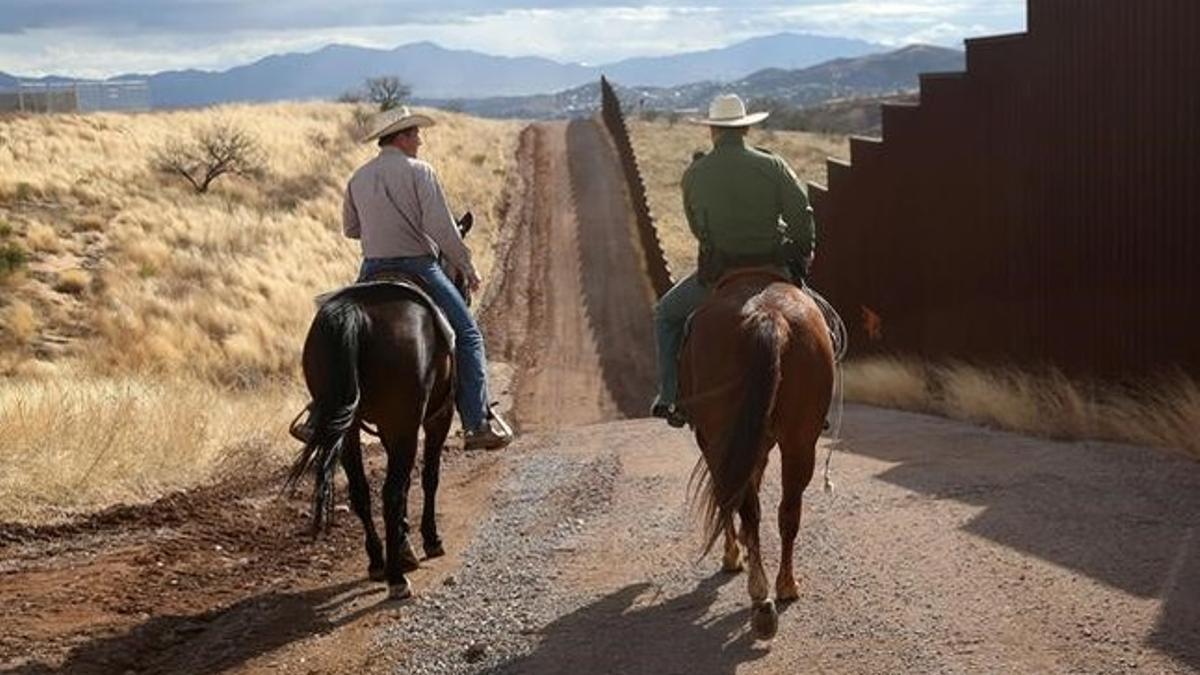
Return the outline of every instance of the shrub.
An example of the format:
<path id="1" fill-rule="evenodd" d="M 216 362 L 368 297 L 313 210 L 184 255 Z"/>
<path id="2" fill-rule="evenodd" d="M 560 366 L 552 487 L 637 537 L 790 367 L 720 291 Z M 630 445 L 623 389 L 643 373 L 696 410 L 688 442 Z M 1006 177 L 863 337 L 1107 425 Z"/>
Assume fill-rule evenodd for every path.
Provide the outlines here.
<path id="1" fill-rule="evenodd" d="M 197 131 L 189 142 L 172 141 L 159 151 L 153 161 L 156 168 L 165 173 L 181 176 L 189 182 L 197 193 L 205 193 L 213 181 L 225 174 L 231 174 L 251 178 L 261 177 L 265 172 L 265 157 L 260 145 L 250 134 L 228 123 L 219 123 Z"/>
<path id="2" fill-rule="evenodd" d="M 28 262 L 28 255 L 25 250 L 15 243 L 9 242 L 0 243 L 0 279 L 4 279 L 22 269 Z"/>
<path id="3" fill-rule="evenodd" d="M 63 243 L 55 229 L 48 225 L 41 223 L 33 223 L 28 228 L 25 234 L 25 241 L 35 251 L 50 253 L 55 253 L 63 249 Z"/>
<path id="4" fill-rule="evenodd" d="M 20 344 L 27 344 L 36 334 L 39 327 L 39 322 L 36 314 L 32 306 L 26 302 L 20 300 L 16 300 L 4 310 L 0 322 L 6 333 Z"/>
<path id="5" fill-rule="evenodd" d="M 411 88 L 402 82 L 397 76 L 383 76 L 366 79 L 366 99 L 377 105 L 379 110 L 385 111 L 399 106 L 403 100 L 411 94 Z"/>
<path id="6" fill-rule="evenodd" d="M 85 270 L 79 269 L 68 269 L 58 273 L 56 282 L 54 287 L 58 292 L 73 294 L 79 294 L 86 290 L 90 283 L 91 279 L 90 275 Z"/>

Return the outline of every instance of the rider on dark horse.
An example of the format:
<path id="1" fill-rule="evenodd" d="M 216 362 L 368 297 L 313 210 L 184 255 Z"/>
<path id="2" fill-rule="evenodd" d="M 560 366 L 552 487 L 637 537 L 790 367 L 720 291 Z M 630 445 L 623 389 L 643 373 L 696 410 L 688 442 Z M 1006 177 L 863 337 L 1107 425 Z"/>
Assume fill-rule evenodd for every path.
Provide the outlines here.
<path id="1" fill-rule="evenodd" d="M 358 281 L 399 274 L 414 278 L 445 315 L 454 331 L 457 380 L 455 399 L 463 426 L 466 449 L 496 449 L 508 445 L 513 439 L 508 427 L 489 407 L 484 339 L 462 293 L 456 288 L 451 278 L 464 279 L 467 291 L 476 291 L 481 284 L 433 167 L 417 158 L 422 141 L 420 130 L 436 123 L 429 116 L 412 113 L 405 105 L 375 114 L 365 142 L 376 141 L 381 152 L 355 172 L 348 183 L 343 208 L 344 235 L 360 240 L 364 257 Z"/>
<path id="2" fill-rule="evenodd" d="M 815 244 L 815 225 L 806 195 L 793 170 L 784 159 L 768 151 L 746 146 L 745 138 L 749 127 L 768 117 L 766 112 L 747 114 L 743 101 L 736 95 L 721 95 L 712 101 L 707 119 L 690 120 L 710 127 L 713 145 L 711 153 L 697 157 L 685 173 L 681 184 L 687 224 L 700 245 L 698 270 L 680 281 L 660 299 L 655 311 L 658 357 L 659 390 L 650 412 L 674 426 L 683 426 L 687 420 L 676 405 L 678 388 L 677 359 L 688 317 L 704 302 L 718 278 L 732 270 L 750 267 L 773 267 L 802 285 L 810 264 Z"/>

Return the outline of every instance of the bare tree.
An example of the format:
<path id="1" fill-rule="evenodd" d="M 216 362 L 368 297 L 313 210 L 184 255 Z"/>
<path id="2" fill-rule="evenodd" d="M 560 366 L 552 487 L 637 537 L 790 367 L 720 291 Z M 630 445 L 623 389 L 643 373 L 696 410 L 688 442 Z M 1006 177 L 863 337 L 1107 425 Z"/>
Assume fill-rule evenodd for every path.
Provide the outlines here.
<path id="1" fill-rule="evenodd" d="M 245 131 L 228 123 L 218 123 L 197 131 L 189 142 L 171 140 L 156 156 L 154 162 L 159 171 L 184 177 L 198 193 L 205 193 L 213 181 L 226 173 L 251 178 L 261 177 L 265 172 L 265 159 L 263 151 L 257 141 Z"/>
<path id="2" fill-rule="evenodd" d="M 382 76 L 367 79 L 365 83 L 366 87 L 366 99 L 378 105 L 380 111 L 392 109 L 399 106 L 403 99 L 411 95 L 411 88 L 402 82 L 397 76 Z"/>

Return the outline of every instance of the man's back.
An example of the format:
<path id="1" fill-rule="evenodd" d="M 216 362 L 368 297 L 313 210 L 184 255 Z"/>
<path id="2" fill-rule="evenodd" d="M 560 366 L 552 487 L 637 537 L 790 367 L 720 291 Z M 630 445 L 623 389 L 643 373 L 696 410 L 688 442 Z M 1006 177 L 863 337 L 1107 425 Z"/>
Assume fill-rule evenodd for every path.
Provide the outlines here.
<path id="1" fill-rule="evenodd" d="M 711 153 L 695 161 L 683 176 L 683 188 L 685 209 L 692 232 L 704 243 L 726 254 L 738 256 L 764 256 L 779 253 L 784 230 L 779 218 L 784 218 L 790 239 L 811 250 L 813 231 L 806 197 L 798 185 L 794 174 L 782 159 L 768 152 L 745 146 L 741 136 L 727 134 L 719 139 Z"/>
<path id="2" fill-rule="evenodd" d="M 469 252 L 462 240 L 434 170 L 428 163 L 412 157 L 393 147 L 384 147 L 378 155 L 358 169 L 349 181 L 344 208 L 344 228 L 347 236 L 362 239 L 363 258 L 376 259 L 444 255 L 449 267 L 474 277 Z"/>

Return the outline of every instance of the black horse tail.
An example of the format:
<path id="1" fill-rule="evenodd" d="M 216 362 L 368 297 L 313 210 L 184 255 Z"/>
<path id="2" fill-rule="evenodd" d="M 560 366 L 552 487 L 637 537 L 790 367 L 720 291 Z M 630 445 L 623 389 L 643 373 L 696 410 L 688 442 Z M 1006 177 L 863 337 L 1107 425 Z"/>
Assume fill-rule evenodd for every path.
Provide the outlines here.
<path id="1" fill-rule="evenodd" d="M 749 355 L 741 405 L 719 444 L 715 465 L 709 468 L 707 479 L 697 484 L 700 493 L 706 543 L 704 553 L 708 554 L 722 533 L 733 524 L 734 517 L 749 492 L 756 468 L 760 466 L 770 448 L 765 441 L 781 382 L 781 353 L 788 327 L 781 317 L 772 312 L 756 312 L 742 323 L 742 338 L 746 343 Z M 703 459 L 696 467 L 702 472 Z"/>
<path id="2" fill-rule="evenodd" d="M 305 444 L 290 471 L 286 485 L 293 489 L 310 469 L 314 471 L 315 483 L 313 502 L 313 528 L 318 532 L 330 526 L 334 504 L 333 496 L 335 475 L 348 435 L 357 432 L 357 414 L 360 401 L 358 366 L 362 339 L 370 324 L 367 314 L 351 295 L 343 294 L 331 299 L 322 305 L 314 321 L 306 347 L 325 360 L 323 370 L 329 374 L 322 391 L 313 391 L 310 422 L 313 431 L 310 441 Z"/>

